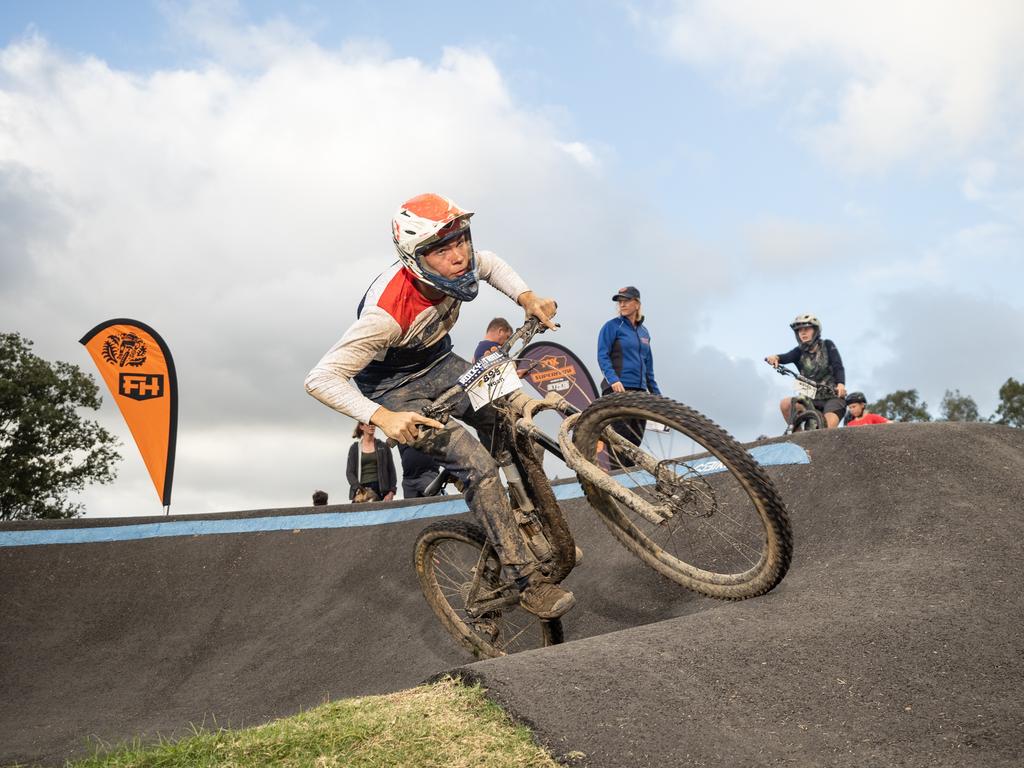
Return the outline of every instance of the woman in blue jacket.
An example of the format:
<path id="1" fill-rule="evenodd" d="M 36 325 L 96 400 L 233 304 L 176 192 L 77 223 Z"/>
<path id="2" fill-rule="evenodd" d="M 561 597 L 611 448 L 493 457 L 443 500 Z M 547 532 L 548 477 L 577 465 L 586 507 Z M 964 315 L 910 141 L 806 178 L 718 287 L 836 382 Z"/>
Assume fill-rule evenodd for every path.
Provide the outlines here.
<path id="1" fill-rule="evenodd" d="M 636 287 L 628 286 L 619 290 L 612 298 L 618 305 L 618 314 L 601 328 L 598 339 L 598 363 L 604 377 L 601 386 L 603 396 L 612 392 L 645 391 L 661 395 L 654 373 L 650 334 L 644 323 L 639 291 Z M 637 446 L 641 443 L 646 422 L 642 420 L 629 420 L 615 424 L 613 428 Z"/>

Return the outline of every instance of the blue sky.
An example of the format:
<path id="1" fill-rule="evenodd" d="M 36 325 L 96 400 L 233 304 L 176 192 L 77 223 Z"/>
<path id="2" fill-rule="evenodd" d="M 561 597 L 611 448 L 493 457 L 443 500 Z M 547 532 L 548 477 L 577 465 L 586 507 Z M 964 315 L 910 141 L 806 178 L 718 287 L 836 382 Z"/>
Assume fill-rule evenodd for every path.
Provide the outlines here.
<path id="1" fill-rule="evenodd" d="M 595 330 L 611 312 L 610 293 L 627 283 L 641 287 L 663 390 L 713 416 L 742 439 L 782 430 L 774 404 L 788 389 L 759 359 L 792 346 L 787 322 L 798 312 L 816 312 L 845 357 L 850 385 L 873 396 L 916 387 L 936 414 L 944 390 L 958 388 L 991 414 L 1001 382 L 1024 375 L 1024 303 L 1020 296 L 1024 234 L 1024 9 L 1012 2 L 943 4 L 869 2 L 826 10 L 810 2 L 451 3 L 441 13 L 417 3 L 141 2 L 56 3 L 5 2 L 0 19 L 0 325 L 31 337 L 43 355 L 88 365 L 76 338 L 107 317 L 136 316 L 162 331 L 183 370 L 183 404 L 175 498 L 180 512 L 302 503 L 307 485 L 344 492 L 340 470 L 349 426 L 300 391 L 304 373 L 344 329 L 361 291 L 391 257 L 386 223 L 398 201 L 430 188 L 476 210 L 475 241 L 511 261 L 535 289 L 560 299 L 561 338 L 594 367 Z M 154 511 L 141 464 L 128 449 L 117 485 L 85 494 L 90 514 Z M 468 353 L 489 317 L 517 311 L 491 291 L 467 307 L 454 340 Z M 131 445 L 109 401 L 103 418 Z M 164 290 L 144 294 L 152 276 Z M 239 458 L 239 444 L 259 448 Z"/>

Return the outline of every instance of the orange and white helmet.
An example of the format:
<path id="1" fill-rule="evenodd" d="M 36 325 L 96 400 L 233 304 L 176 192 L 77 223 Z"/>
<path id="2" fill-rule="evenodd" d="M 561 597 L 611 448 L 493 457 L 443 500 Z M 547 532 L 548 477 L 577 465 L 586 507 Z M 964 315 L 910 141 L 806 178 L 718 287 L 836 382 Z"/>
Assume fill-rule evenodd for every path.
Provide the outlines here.
<path id="1" fill-rule="evenodd" d="M 397 253 L 404 265 L 419 279 L 446 294 L 463 301 L 471 301 L 476 297 L 478 290 L 478 279 L 475 255 L 470 234 L 469 221 L 474 212 L 462 209 L 449 199 L 433 193 L 425 193 L 404 202 L 394 216 L 392 222 L 393 239 Z M 423 257 L 433 249 L 464 235 L 470 247 L 470 265 L 468 271 L 455 279 L 447 279 L 430 269 Z"/>

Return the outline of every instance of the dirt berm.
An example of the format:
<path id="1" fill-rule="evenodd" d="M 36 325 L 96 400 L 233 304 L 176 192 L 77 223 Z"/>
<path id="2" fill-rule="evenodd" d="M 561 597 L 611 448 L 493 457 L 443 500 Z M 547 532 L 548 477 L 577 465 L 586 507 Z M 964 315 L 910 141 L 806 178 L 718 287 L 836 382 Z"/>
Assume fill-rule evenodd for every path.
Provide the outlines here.
<path id="1" fill-rule="evenodd" d="M 581 499 L 563 503 L 587 560 L 569 579 L 580 603 L 566 619 L 567 645 L 463 667 L 558 754 L 582 751 L 589 766 L 680 765 L 1019 765 L 1024 743 L 1023 597 L 1024 431 L 985 425 L 938 424 L 874 427 L 808 435 L 797 440 L 811 454 L 811 463 L 769 469 L 791 510 L 797 551 L 789 576 L 772 595 L 735 604 L 693 596 L 655 575 L 617 545 Z M 187 733 L 189 722 L 232 727 L 262 722 L 332 698 L 402 689 L 467 661 L 436 624 L 418 590 L 411 562 L 412 543 L 425 520 L 375 526 L 152 538 L 114 542 L 0 547 L 0 762 L 35 761 L 52 766 L 89 750 L 88 737 L 110 740 Z M 3 532 L 153 525 L 153 518 L 3 525 Z M 234 521 L 309 514 L 303 509 L 203 517 Z"/>

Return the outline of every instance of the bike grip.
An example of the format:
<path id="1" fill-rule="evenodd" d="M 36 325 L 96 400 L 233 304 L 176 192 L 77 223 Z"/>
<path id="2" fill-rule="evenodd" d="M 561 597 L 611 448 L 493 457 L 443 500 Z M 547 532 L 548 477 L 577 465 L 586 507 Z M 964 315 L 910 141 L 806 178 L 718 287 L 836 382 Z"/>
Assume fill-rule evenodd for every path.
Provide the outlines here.
<path id="1" fill-rule="evenodd" d="M 426 433 L 434 430 L 434 428 L 424 424 L 417 424 L 419 431 L 417 438 L 423 437 Z M 386 444 L 388 448 L 393 448 L 400 444 L 399 442 L 393 438 L 387 438 Z"/>

